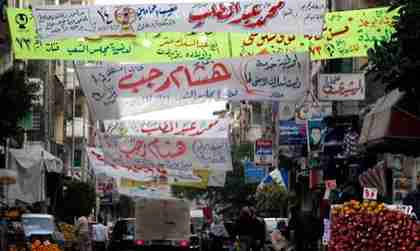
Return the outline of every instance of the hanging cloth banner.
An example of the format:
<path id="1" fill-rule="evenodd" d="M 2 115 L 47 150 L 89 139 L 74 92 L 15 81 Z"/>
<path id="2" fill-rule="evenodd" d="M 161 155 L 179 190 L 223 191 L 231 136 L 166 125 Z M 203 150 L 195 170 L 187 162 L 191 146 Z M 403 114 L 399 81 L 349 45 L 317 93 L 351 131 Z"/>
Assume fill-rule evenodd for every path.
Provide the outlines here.
<path id="1" fill-rule="evenodd" d="M 103 151 L 105 160 L 106 161 L 115 165 L 123 166 L 152 165 L 161 166 L 165 168 L 170 172 L 174 172 L 179 171 L 180 173 L 189 172 L 195 169 L 214 169 L 227 171 L 232 170 L 232 163 L 230 145 L 228 139 L 218 138 L 179 138 L 169 137 L 165 138 L 159 137 L 141 137 L 131 136 L 123 137 L 111 135 L 99 134 L 99 137 Z"/>
<path id="2" fill-rule="evenodd" d="M 36 31 L 34 19 L 30 9 L 7 8 L 7 11 L 12 39 L 13 48 L 16 58 L 25 59 L 47 59 L 74 60 L 99 61 L 122 62 L 160 63 L 174 61 L 221 58 L 229 58 L 229 42 L 227 33 L 177 33 L 173 32 L 163 33 L 141 33 L 134 37 L 111 37 L 92 39 L 85 39 L 69 38 L 60 40 L 46 41 L 41 41 Z"/>
<path id="3" fill-rule="evenodd" d="M 331 12 L 326 15 L 326 28 L 323 36 L 301 35 L 292 34 L 284 35 L 276 33 L 231 33 L 232 46 L 229 45 L 229 39 L 227 33 L 160 33 L 152 34 L 142 33 L 130 38 L 107 38 L 91 40 L 68 39 L 46 42 L 39 41 L 31 10 L 23 9 L 7 8 L 8 16 L 12 37 L 12 41 L 16 58 L 27 59 L 52 59 L 141 62 L 157 63 L 178 60 L 211 59 L 257 55 L 263 53 L 271 54 L 310 51 L 313 60 L 350 57 L 367 56 L 367 50 L 373 47 L 375 41 L 388 41 L 394 31 L 392 19 L 398 15 L 397 10 L 388 13 L 386 8 L 378 8 L 350 11 Z M 230 47 L 233 53 L 229 53 Z"/>
<path id="4" fill-rule="evenodd" d="M 398 10 L 388 11 L 388 7 L 357 10 L 330 12 L 325 15 L 325 27 L 322 35 L 301 35 L 294 33 L 283 34 L 273 33 L 231 33 L 232 49 L 232 53 L 234 57 L 243 56 L 250 56 L 257 55 L 262 53 L 269 54 L 310 51 L 312 60 L 321 60 L 337 58 L 362 57 L 366 57 L 368 49 L 373 48 L 376 42 L 385 41 L 389 41 L 392 35 L 395 31 L 394 25 L 395 17 L 398 17 Z"/>
<path id="5" fill-rule="evenodd" d="M 311 47 L 311 56 L 312 60 L 356 57 L 367 57 L 367 51 L 374 47 L 375 43 L 383 41 L 389 41 L 392 35 L 395 31 L 394 25 L 399 14 L 397 9 L 389 12 L 387 7 L 382 8 L 377 8 L 358 10 L 333 12 L 329 13 L 325 16 L 325 26 L 327 28 L 322 35 L 322 39 L 315 43 Z"/>
<path id="6" fill-rule="evenodd" d="M 276 33 L 197 33 L 193 32 L 187 33 L 168 32 L 152 33 L 138 33 L 136 37 L 100 37 L 93 39 L 85 39 L 69 38 L 61 40 L 43 41 L 39 39 L 31 9 L 24 9 L 8 8 L 7 12 L 15 57 L 19 59 L 74 60 L 121 62 L 161 63 L 188 60 L 215 59 L 266 54 L 280 54 L 310 51 L 312 60 L 355 57 L 366 57 L 368 49 L 373 48 L 375 42 L 388 41 L 395 30 L 393 26 L 394 18 L 398 16 L 398 10 L 387 12 L 388 7 L 357 10 L 333 12 L 325 14 L 325 30 L 322 35 L 301 35 L 293 33 L 284 34 Z"/>
<path id="7" fill-rule="evenodd" d="M 104 174 L 107 176 L 115 178 L 120 178 L 124 177 L 139 181 L 151 180 L 157 177 L 163 176 L 168 178 L 167 171 L 163 167 L 156 165 L 145 165 L 127 166 L 127 167 L 111 164 L 105 161 L 102 150 L 97 148 L 87 148 L 87 153 L 90 166 L 95 174 L 96 175 Z"/>
<path id="8" fill-rule="evenodd" d="M 108 112 L 119 114 L 120 104 L 116 101 L 120 98 L 147 98 L 166 97 L 186 99 L 205 98 L 236 100 L 295 100 L 304 95 L 309 86 L 309 56 L 305 53 L 285 55 L 268 55 L 246 58 L 206 61 L 206 60 L 174 64 L 138 65 L 129 65 L 103 64 L 92 66 L 80 65 L 76 67 L 82 87 L 97 118 L 102 120 Z"/>
<path id="9" fill-rule="evenodd" d="M 154 181 L 158 180 L 165 181 L 167 186 L 172 185 L 187 187 L 191 187 L 203 189 L 209 186 L 222 187 L 224 186 L 226 171 L 220 170 L 198 169 L 194 169 L 187 175 L 178 175 L 162 166 L 144 165 L 135 165 L 128 167 L 113 165 L 106 162 L 101 149 L 95 148 L 87 148 L 88 157 L 90 166 L 93 170 L 96 176 L 104 175 L 113 178 L 118 181 L 122 181 L 124 179 L 132 183 L 141 184 L 145 187 L 149 186 L 152 187 Z"/>
<path id="10" fill-rule="evenodd" d="M 110 36 L 134 36 L 138 33 L 147 32 L 163 32 L 167 31 L 184 32 L 268 32 L 306 34 L 320 34 L 322 30 L 324 15 L 327 9 L 326 0 L 263 0 L 258 1 L 245 1 L 210 3 L 147 4 L 135 5 L 125 5 L 101 6 L 97 5 L 83 6 L 73 6 L 58 8 L 54 6 L 33 7 L 33 12 L 38 33 L 41 40 L 52 39 L 77 38 L 101 35 Z"/>
<path id="11" fill-rule="evenodd" d="M 111 135 L 123 136 L 162 137 L 177 137 L 206 138 L 228 138 L 229 122 L 227 119 L 219 119 L 217 120 L 158 120 L 160 121 L 152 120 L 126 120 L 104 121 L 106 134 Z"/>
<path id="12" fill-rule="evenodd" d="M 93 94 L 93 98 L 87 100 L 93 112 L 93 115 L 96 120 L 115 120 L 123 117 L 136 115 L 178 107 L 207 103 L 211 106 L 212 104 L 217 103 L 218 99 L 213 99 L 215 94 L 211 92 L 204 93 L 196 98 L 192 98 L 187 96 L 174 98 L 169 96 L 146 97 L 116 98 L 113 92 L 105 87 L 104 87 L 103 92 L 97 92 L 97 94 Z"/>

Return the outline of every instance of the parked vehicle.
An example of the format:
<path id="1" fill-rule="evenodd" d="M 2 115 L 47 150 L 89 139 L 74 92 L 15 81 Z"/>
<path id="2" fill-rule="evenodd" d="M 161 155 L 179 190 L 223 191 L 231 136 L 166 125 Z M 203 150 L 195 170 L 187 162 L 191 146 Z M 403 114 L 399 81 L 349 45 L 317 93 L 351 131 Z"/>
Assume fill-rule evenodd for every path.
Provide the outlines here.
<path id="1" fill-rule="evenodd" d="M 119 219 L 115 224 L 113 228 L 108 250 L 111 251 L 121 251 L 138 250 L 142 247 L 141 243 L 136 243 L 135 238 L 135 219 Z"/>
<path id="2" fill-rule="evenodd" d="M 32 240 L 37 239 L 41 241 L 46 240 L 52 241 L 61 245 L 64 244 L 64 235 L 60 231 L 54 219 L 54 216 L 47 214 L 22 214 L 22 223 L 25 234 L 27 240 Z"/>
<path id="3" fill-rule="evenodd" d="M 48 214 L 23 214 L 21 217 L 23 229 L 25 234 L 26 240 L 31 243 L 37 240 L 42 242 L 47 240 L 60 246 L 64 246 L 64 235 L 60 232 L 58 227 L 55 221 L 53 216 Z"/>

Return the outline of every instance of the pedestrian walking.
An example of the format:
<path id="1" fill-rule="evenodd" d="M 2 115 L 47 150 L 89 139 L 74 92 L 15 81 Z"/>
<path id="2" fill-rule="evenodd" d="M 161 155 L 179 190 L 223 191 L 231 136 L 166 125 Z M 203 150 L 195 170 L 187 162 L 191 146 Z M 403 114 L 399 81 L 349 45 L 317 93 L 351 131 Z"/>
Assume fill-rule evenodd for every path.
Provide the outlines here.
<path id="1" fill-rule="evenodd" d="M 213 222 L 210 227 L 210 233 L 212 241 L 212 246 L 211 250 L 214 251 L 222 251 L 223 247 L 223 243 L 225 239 L 225 238 L 229 237 L 228 233 L 221 218 L 217 216 L 215 216 Z"/>
<path id="2" fill-rule="evenodd" d="M 79 248 L 80 251 L 92 251 L 91 239 L 90 237 L 89 224 L 88 220 L 85 216 L 81 216 L 78 220 L 76 224 L 75 229 L 76 236 L 78 240 Z"/>
<path id="3" fill-rule="evenodd" d="M 244 207 L 241 211 L 236 223 L 235 226 L 236 231 L 235 232 L 239 241 L 239 243 L 240 251 L 250 251 L 251 249 L 252 244 L 254 240 L 253 238 L 254 230 L 253 231 L 254 224 L 251 213 L 250 209 L 248 207 Z"/>
<path id="4" fill-rule="evenodd" d="M 93 236 L 93 250 L 96 251 L 104 251 L 106 250 L 106 246 L 108 239 L 108 228 L 103 224 L 103 220 L 100 218 L 99 217 L 98 223 L 92 226 Z"/>

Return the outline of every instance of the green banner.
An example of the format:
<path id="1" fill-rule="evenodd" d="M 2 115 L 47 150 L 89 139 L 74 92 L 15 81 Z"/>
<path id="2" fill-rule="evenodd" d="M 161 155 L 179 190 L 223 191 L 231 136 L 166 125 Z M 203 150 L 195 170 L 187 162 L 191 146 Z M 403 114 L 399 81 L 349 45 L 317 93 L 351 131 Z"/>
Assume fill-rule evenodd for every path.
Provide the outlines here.
<path id="1" fill-rule="evenodd" d="M 355 57 L 362 57 L 367 56 L 367 50 L 373 47 L 375 41 L 389 40 L 394 30 L 393 25 L 394 17 L 398 15 L 397 10 L 388 13 L 387 8 L 379 8 L 360 10 L 333 12 L 326 14 L 324 31 L 322 37 L 307 36 L 284 35 L 273 33 L 182 33 L 146 33 L 132 37 L 106 37 L 71 39 L 43 42 L 38 39 L 33 18 L 30 9 L 23 9 L 9 8 L 7 11 L 12 39 L 12 43 L 16 57 L 20 59 L 43 59 L 82 60 L 124 62 L 159 63 L 178 61 L 203 59 L 207 60 L 214 59 L 255 55 L 260 54 L 283 54 L 289 52 L 299 52 L 310 51 L 312 60 Z"/>
<path id="2" fill-rule="evenodd" d="M 311 58 L 314 60 L 339 58 L 358 57 L 366 57 L 368 49 L 373 48 L 376 41 L 390 41 L 391 35 L 395 32 L 394 25 L 395 19 L 398 15 L 398 9 L 388 13 L 388 8 L 374 8 L 371 9 L 335 12 L 327 13 L 325 20 L 325 30 L 322 35 L 322 39 L 313 45 L 311 49 Z"/>
<path id="3" fill-rule="evenodd" d="M 273 33 L 259 34 L 255 33 L 249 34 L 239 33 L 231 34 L 233 56 L 250 56 L 260 54 L 267 54 L 294 52 L 310 51 L 312 60 L 332 59 L 337 58 L 362 57 L 367 56 L 368 49 L 373 48 L 375 41 L 380 41 L 389 40 L 392 34 L 395 30 L 393 27 L 394 17 L 398 15 L 398 11 L 387 12 L 387 8 L 374 8 L 361 10 L 332 12 L 326 14 L 324 31 L 322 37 L 314 36 L 305 36 L 283 35 Z"/>
<path id="4" fill-rule="evenodd" d="M 148 33 L 135 37 L 92 38 L 68 39 L 54 41 L 42 42 L 38 39 L 35 27 L 35 23 L 30 9 L 25 9 L 9 8 L 7 11 L 12 37 L 12 42 L 16 58 L 23 59 L 47 59 L 80 60 L 126 62 L 159 63 L 174 61 L 221 58 L 227 58 L 230 56 L 228 38 L 225 33 Z"/>
<path id="5" fill-rule="evenodd" d="M 283 35 L 275 33 L 231 33 L 232 45 L 232 50 L 233 56 L 237 57 L 242 56 L 252 56 L 262 54 L 285 54 L 291 52 L 303 52 L 308 51 L 311 46 L 316 39 L 321 39 L 320 37 L 316 37 L 288 35 Z"/>

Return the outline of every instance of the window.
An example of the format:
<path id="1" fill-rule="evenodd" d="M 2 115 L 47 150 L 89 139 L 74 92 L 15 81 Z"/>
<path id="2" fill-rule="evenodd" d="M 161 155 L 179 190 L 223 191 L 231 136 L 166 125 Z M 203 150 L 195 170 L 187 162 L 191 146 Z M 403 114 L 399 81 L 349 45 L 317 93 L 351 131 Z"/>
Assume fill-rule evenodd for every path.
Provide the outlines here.
<path id="1" fill-rule="evenodd" d="M 330 60 L 329 65 L 329 73 L 352 73 L 353 71 L 353 59 L 349 58 L 351 59 L 334 59 Z"/>
<path id="2" fill-rule="evenodd" d="M 258 125 L 262 124 L 263 117 L 262 104 L 260 103 L 253 103 L 252 106 L 252 124 L 254 125 Z"/>
<path id="3" fill-rule="evenodd" d="M 55 224 L 53 219 L 51 218 L 42 218 L 28 217 L 24 217 L 22 220 L 23 225 L 26 230 L 29 231 L 41 230 L 52 231 L 50 232 L 54 231 L 55 227 Z"/>
<path id="4" fill-rule="evenodd" d="M 75 106 L 75 117 L 83 117 L 83 109 L 82 105 L 78 104 Z"/>
<path id="5" fill-rule="evenodd" d="M 82 151 L 78 149 L 76 149 L 74 153 L 74 165 L 72 166 L 77 167 L 81 167 L 82 153 Z"/>

